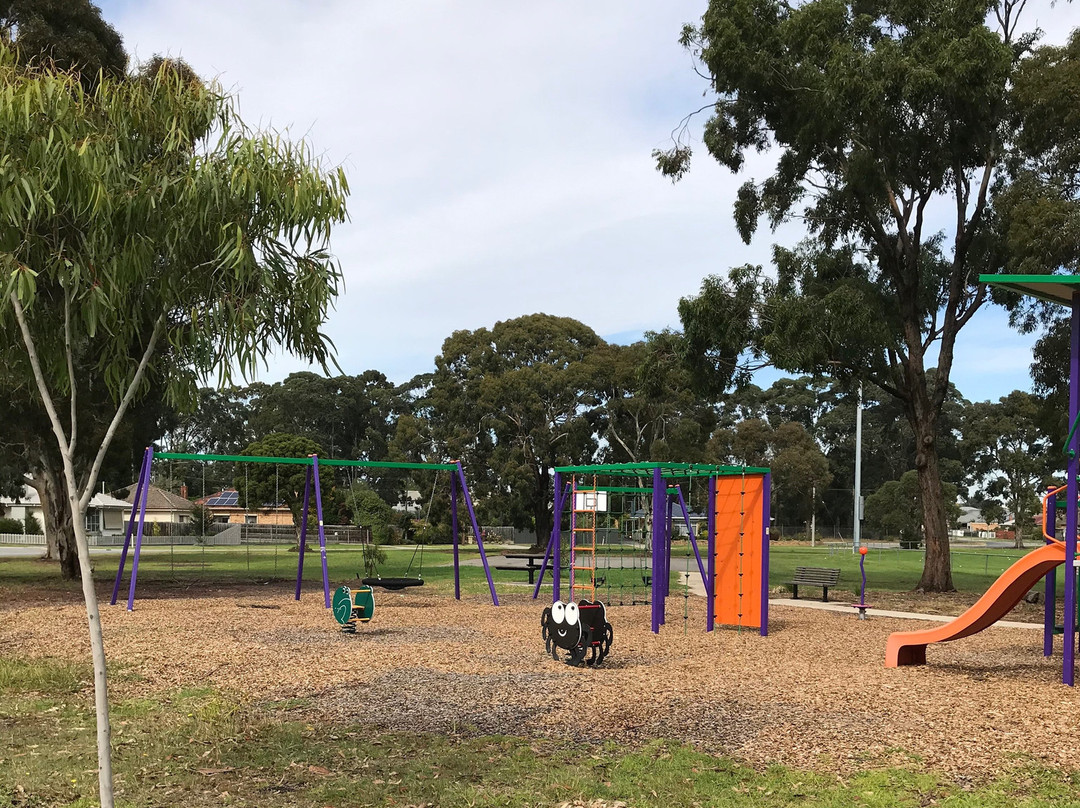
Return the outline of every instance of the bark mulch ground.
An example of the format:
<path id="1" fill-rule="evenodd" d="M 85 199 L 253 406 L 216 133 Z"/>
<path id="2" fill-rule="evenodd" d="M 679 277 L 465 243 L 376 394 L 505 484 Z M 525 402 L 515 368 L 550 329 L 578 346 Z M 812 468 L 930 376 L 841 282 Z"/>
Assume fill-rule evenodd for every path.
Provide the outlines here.
<path id="1" fill-rule="evenodd" d="M 350 636 L 341 634 L 315 592 L 297 604 L 284 589 L 213 590 L 207 597 L 161 595 L 140 600 L 134 613 L 103 606 L 103 622 L 109 659 L 139 676 L 122 676 L 113 689 L 116 696 L 168 694 L 178 688 L 209 685 L 231 691 L 252 704 L 298 698 L 305 721 L 364 723 L 374 730 L 549 737 L 636 745 L 657 737 L 684 741 L 759 765 L 775 762 L 806 769 L 843 772 L 885 765 L 933 768 L 959 781 L 980 781 L 1028 759 L 1070 770 L 1080 758 L 1080 693 L 1060 685 L 1060 657 L 1042 658 L 1040 632 L 995 628 L 961 641 L 930 647 L 928 667 L 885 670 L 881 661 L 889 632 L 918 629 L 919 622 L 879 619 L 860 621 L 849 615 L 803 609 L 774 608 L 769 638 L 752 631 L 702 631 L 704 601 L 691 597 L 685 634 L 682 597 L 670 601 L 668 623 L 658 637 L 650 634 L 648 607 L 610 607 L 615 640 L 609 660 L 598 669 L 572 669 L 546 656 L 540 636 L 541 605 L 513 592 L 499 609 L 477 598 L 460 602 L 430 593 L 378 594 L 375 619 Z M 89 659 L 84 613 L 76 600 L 43 607 L 37 597 L 31 605 L 7 602 L 0 609 L 0 641 L 7 654 Z"/>

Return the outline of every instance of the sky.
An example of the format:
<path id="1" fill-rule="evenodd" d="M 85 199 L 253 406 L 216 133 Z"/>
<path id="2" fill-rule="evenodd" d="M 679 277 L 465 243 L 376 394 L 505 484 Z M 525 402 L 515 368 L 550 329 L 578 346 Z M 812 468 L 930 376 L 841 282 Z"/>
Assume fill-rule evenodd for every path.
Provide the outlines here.
<path id="1" fill-rule="evenodd" d="M 143 61 L 158 53 L 182 57 L 205 78 L 214 78 L 237 96 L 244 121 L 308 139 L 327 165 L 343 165 L 350 185 L 349 222 L 336 228 L 332 245 L 346 282 L 327 324 L 342 370 L 352 375 L 376 368 L 398 383 L 432 369 L 443 340 L 457 329 L 472 330 L 533 312 L 574 317 L 610 341 L 631 342 L 649 330 L 678 327 L 677 300 L 698 290 L 702 277 L 748 263 L 768 265 L 772 243 L 795 244 L 801 233 L 789 224 L 774 234 L 763 228 L 750 246 L 742 243 L 732 226 L 732 203 L 740 183 L 768 176 L 770 155 L 751 157 L 741 175 L 733 175 L 710 159 L 698 141 L 691 172 L 677 185 L 657 174 L 650 153 L 670 144 L 670 133 L 684 115 L 706 103 L 705 86 L 677 41 L 682 24 L 699 20 L 707 4 L 702 0 L 506 3 L 487 0 L 184 0 L 98 0 L 105 18 L 121 33 L 130 56 Z M 1004 312 L 987 308 L 977 314 L 958 339 L 953 381 L 968 400 L 987 400 L 1029 387 L 1031 338 L 1010 331 Z M 1080 21 L 1080 5 L 1040 1 L 1024 10 L 1030 25 L 1047 31 L 1045 41 L 1060 43 Z M 275 360 L 260 378 L 272 382 L 306 366 L 285 356 Z M 782 374 L 764 371 L 755 381 L 766 386 Z"/>

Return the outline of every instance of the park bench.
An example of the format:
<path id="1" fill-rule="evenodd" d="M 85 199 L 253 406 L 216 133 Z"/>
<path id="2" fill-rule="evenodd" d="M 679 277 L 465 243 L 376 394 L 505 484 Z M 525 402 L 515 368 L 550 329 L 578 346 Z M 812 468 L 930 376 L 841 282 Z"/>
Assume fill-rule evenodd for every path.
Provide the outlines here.
<path id="1" fill-rule="evenodd" d="M 830 586 L 837 586 L 841 569 L 810 567 L 803 567 L 799 566 L 796 570 L 792 580 L 788 582 L 792 589 L 792 599 L 798 599 L 798 589 L 799 585 L 821 587 L 823 591 L 822 602 L 828 602 L 828 590 Z"/>

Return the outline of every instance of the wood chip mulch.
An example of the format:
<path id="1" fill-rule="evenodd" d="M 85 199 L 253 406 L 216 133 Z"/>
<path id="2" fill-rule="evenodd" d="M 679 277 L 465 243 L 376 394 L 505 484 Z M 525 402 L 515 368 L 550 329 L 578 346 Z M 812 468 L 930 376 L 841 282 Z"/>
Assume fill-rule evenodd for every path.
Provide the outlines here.
<path id="1" fill-rule="evenodd" d="M 924 623 L 883 619 L 860 621 L 845 613 L 774 607 L 770 636 L 762 639 L 755 631 L 703 631 L 704 601 L 691 597 L 685 635 L 682 597 L 671 598 L 667 624 L 658 637 L 649 632 L 649 607 L 609 607 L 616 638 L 608 661 L 598 669 L 573 669 L 545 655 L 538 622 L 543 605 L 517 592 L 506 593 L 499 609 L 476 597 L 458 602 L 425 588 L 424 593 L 378 594 L 375 618 L 351 636 L 340 633 L 316 592 L 297 604 L 284 589 L 213 591 L 209 597 L 165 595 L 140 599 L 134 612 L 102 606 L 108 658 L 139 675 L 118 678 L 113 696 L 166 695 L 179 688 L 210 684 L 255 704 L 300 698 L 304 720 L 367 725 L 376 730 L 464 734 L 500 734 L 639 745 L 655 737 L 683 741 L 760 766 L 773 763 L 840 774 L 889 764 L 935 770 L 959 782 L 980 782 L 1027 760 L 1071 770 L 1080 759 L 1080 692 L 1060 685 L 1060 638 L 1056 657 L 1043 659 L 1040 632 L 997 627 L 965 640 L 929 647 L 927 667 L 886 670 L 882 661 L 887 634 L 918 629 Z M 8 602 L 0 606 L 0 641 L 7 654 L 89 660 L 84 614 L 78 601 L 43 606 L 37 597 L 31 605 Z"/>

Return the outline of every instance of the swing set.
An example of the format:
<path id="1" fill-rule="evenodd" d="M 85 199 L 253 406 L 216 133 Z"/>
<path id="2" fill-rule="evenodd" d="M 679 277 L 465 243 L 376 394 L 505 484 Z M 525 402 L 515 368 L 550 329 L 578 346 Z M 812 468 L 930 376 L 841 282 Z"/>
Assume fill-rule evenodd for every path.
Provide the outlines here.
<path id="1" fill-rule="evenodd" d="M 143 457 L 110 602 L 116 605 L 133 536 L 134 542 L 126 610 L 133 611 L 142 542 L 146 526 L 146 508 L 154 459 L 249 463 L 262 463 L 307 466 L 301 519 L 296 583 L 294 599 L 300 601 L 312 489 L 314 489 L 314 510 L 319 541 L 322 585 L 325 607 L 330 610 L 331 603 L 320 479 L 320 467 L 333 467 L 448 471 L 450 479 L 452 537 L 455 599 L 461 599 L 459 552 L 459 523 L 458 512 L 459 494 L 466 505 L 469 521 L 480 555 L 493 605 L 499 604 L 467 481 L 460 460 L 449 463 L 419 463 L 321 459 L 316 455 L 297 458 L 156 452 L 148 446 Z M 422 585 L 423 548 L 418 544 L 404 576 L 382 578 L 377 573 L 360 581 L 366 587 L 376 586 L 390 590 L 398 590 Z M 420 553 L 420 570 L 416 576 L 409 576 L 418 549 Z"/>
<path id="2" fill-rule="evenodd" d="M 647 604 L 652 607 L 652 632 L 657 633 L 666 622 L 666 602 L 671 593 L 672 553 L 676 512 L 681 516 L 687 535 L 684 581 L 684 632 L 689 618 L 690 551 L 706 594 L 706 632 L 717 626 L 758 629 L 763 637 L 768 632 L 768 573 L 771 475 L 768 468 L 700 464 L 646 462 L 599 465 L 564 466 L 554 469 L 554 523 L 532 597 L 536 600 L 546 572 L 552 573 L 553 602 L 561 600 L 562 569 L 568 570 L 569 603 L 580 597 L 593 602 L 606 586 L 609 604 L 613 577 L 618 580 L 619 603 L 623 603 L 629 569 L 630 605 Z M 706 553 L 703 559 L 687 499 L 693 499 L 694 480 L 706 482 Z M 632 503 L 644 501 L 647 527 L 636 542 L 632 521 L 638 519 L 636 506 L 624 510 L 622 525 L 609 515 L 609 506 L 615 496 Z M 563 516 L 569 505 L 568 563 L 563 567 Z M 603 540 L 614 532 L 621 534 L 617 567 L 612 562 L 611 544 Z M 597 484 L 606 478 L 636 478 L 637 486 Z M 630 538 L 631 566 L 625 566 L 624 538 Z M 635 591 L 638 578 L 648 590 L 640 599 Z"/>

